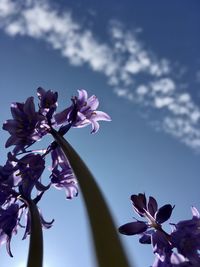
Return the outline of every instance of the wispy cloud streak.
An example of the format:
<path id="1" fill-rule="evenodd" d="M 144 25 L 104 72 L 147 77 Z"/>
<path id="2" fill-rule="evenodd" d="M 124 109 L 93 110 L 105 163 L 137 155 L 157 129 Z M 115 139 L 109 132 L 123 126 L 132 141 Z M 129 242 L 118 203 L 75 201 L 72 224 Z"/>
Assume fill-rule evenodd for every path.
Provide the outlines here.
<path id="1" fill-rule="evenodd" d="M 70 12 L 66 11 L 61 13 L 51 6 L 47 1 L 41 0 L 36 1 L 30 0 L 24 1 L 0 0 L 0 26 L 8 35 L 13 36 L 20 35 L 42 40 L 51 45 L 53 49 L 59 50 L 63 57 L 67 58 L 72 65 L 77 66 L 88 64 L 93 71 L 104 74 L 110 86 L 114 88 L 114 92 L 120 97 L 123 97 L 134 103 L 138 103 L 152 107 L 157 110 L 164 110 L 160 123 L 163 130 L 178 138 L 178 139 L 196 150 L 200 150 L 200 110 L 195 104 L 188 92 L 179 90 L 179 86 L 173 77 L 170 62 L 166 59 L 158 59 L 154 53 L 146 49 L 138 39 L 136 31 L 125 30 L 122 24 L 116 21 L 112 21 L 109 26 L 110 30 L 106 41 L 100 41 L 97 37 L 90 29 L 86 29 L 74 20 Z"/>

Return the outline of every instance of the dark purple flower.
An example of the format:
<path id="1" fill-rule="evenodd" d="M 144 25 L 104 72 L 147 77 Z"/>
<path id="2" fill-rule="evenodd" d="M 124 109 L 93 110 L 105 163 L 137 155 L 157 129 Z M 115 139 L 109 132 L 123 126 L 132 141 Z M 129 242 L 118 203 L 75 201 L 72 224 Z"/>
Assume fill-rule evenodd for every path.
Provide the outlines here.
<path id="1" fill-rule="evenodd" d="M 73 104 L 68 108 L 61 112 L 55 115 L 55 120 L 58 125 L 69 123 L 74 127 L 75 127 L 79 128 L 84 127 L 90 124 L 92 125 L 92 133 L 96 133 L 99 129 L 99 125 L 98 120 L 110 121 L 111 119 L 109 115 L 101 111 L 97 111 L 98 105 L 99 107 L 99 102 L 96 96 L 94 95 L 88 98 L 88 93 L 84 90 L 78 90 L 78 97 L 75 96 L 72 100 Z"/>
<path id="2" fill-rule="evenodd" d="M 33 97 L 29 97 L 26 101 L 25 103 L 13 103 L 11 106 L 11 111 L 13 118 L 14 119 L 7 120 L 3 125 L 3 129 L 9 132 L 11 136 L 8 139 L 5 146 L 8 147 L 13 145 L 17 146 L 15 148 L 15 152 L 17 152 L 29 146 L 42 137 L 46 132 L 45 123 L 43 123 L 44 119 L 44 117 L 39 114 L 39 113 L 35 111 L 35 106 L 33 101 Z"/>
<path id="3" fill-rule="evenodd" d="M 13 174 L 15 171 L 15 169 L 8 159 L 6 163 L 4 166 L 0 166 L 0 205 L 2 205 L 6 202 L 9 202 L 12 198 L 16 199 L 17 198 L 19 194 L 14 190 L 15 184 L 16 186 L 15 181 L 13 175 Z"/>
<path id="4" fill-rule="evenodd" d="M 51 120 L 53 114 L 56 110 L 58 103 L 57 105 L 58 94 L 57 92 L 53 92 L 52 90 L 45 91 L 43 88 L 39 87 L 37 90 L 37 94 L 40 101 L 39 106 L 39 112 L 47 117 L 48 120 Z"/>
<path id="5" fill-rule="evenodd" d="M 11 189 L 14 185 L 14 181 L 13 176 L 14 169 L 13 166 L 9 161 L 8 159 L 6 163 L 4 166 L 0 166 L 0 184 L 9 186 Z"/>
<path id="6" fill-rule="evenodd" d="M 141 194 L 136 195 L 132 195 L 131 198 L 134 210 L 139 216 L 147 218 L 147 222 L 138 221 L 127 224 L 120 227 L 120 233 L 122 230 L 124 235 L 125 234 L 130 235 L 130 228 L 133 233 L 135 228 L 136 234 L 139 230 L 139 233 L 143 228 L 145 232 L 149 227 L 155 228 L 153 229 L 160 230 L 161 228 L 161 224 L 170 218 L 173 208 L 170 204 L 165 205 L 158 209 L 157 201 L 152 197 L 150 195 L 149 199 L 148 203 L 147 203 L 145 194 L 139 193 Z M 145 230 L 145 225 L 146 225 L 146 229 Z"/>
<path id="7" fill-rule="evenodd" d="M 141 238 L 139 239 L 140 243 L 145 244 L 152 244 L 154 253 L 161 258 L 165 258 L 167 254 L 172 248 L 169 235 L 163 230 L 161 224 L 170 218 L 173 208 L 170 204 L 165 205 L 158 209 L 157 201 L 152 197 L 150 195 L 148 203 L 147 202 L 145 194 L 140 193 L 140 194 L 131 196 L 134 211 L 140 216 L 146 218 L 146 221 L 141 221 L 137 220 L 123 225 L 119 228 L 119 232 L 126 235 L 131 235 L 140 234 Z"/>
<path id="8" fill-rule="evenodd" d="M 34 185 L 38 191 L 44 191 L 48 189 L 50 185 L 48 186 L 41 185 L 40 178 L 45 168 L 45 161 L 43 157 L 39 154 L 30 153 L 19 159 L 18 159 L 14 156 L 10 154 L 9 156 L 10 160 L 13 164 L 15 166 L 13 175 L 15 182 L 19 189 L 19 193 L 24 197 L 26 198 L 30 198 Z"/>
<path id="9" fill-rule="evenodd" d="M 172 252 L 168 253 L 164 260 L 163 260 L 158 257 L 156 257 L 154 262 L 152 266 L 153 267 L 198 267 L 200 266 L 200 262 L 194 263 L 193 263 L 190 261 L 185 257 L 181 254 L 179 253 Z"/>
<path id="10" fill-rule="evenodd" d="M 176 224 L 171 224 L 174 228 L 170 235 L 162 229 L 162 223 L 163 223 L 170 218 L 173 208 L 170 204 L 165 205 L 158 209 L 157 201 L 153 197 L 149 197 L 149 201 L 147 202 L 145 194 L 139 194 L 137 195 L 132 195 L 131 198 L 134 210 L 140 217 L 146 218 L 146 221 L 141 221 L 137 220 L 133 222 L 123 225 L 119 228 L 119 232 L 126 235 L 133 235 L 138 234 L 141 236 L 139 240 L 141 244 L 152 244 L 153 251 L 156 257 L 152 267 L 200 267 L 200 214 L 196 208 L 192 206 L 192 212 L 193 216 L 192 219 L 181 221 Z"/>
<path id="11" fill-rule="evenodd" d="M 0 184 L 0 206 L 4 204 L 9 198 L 10 196 L 10 190 L 11 189 L 7 190 L 7 186 L 5 186 Z"/>
<path id="12" fill-rule="evenodd" d="M 17 228 L 19 212 L 19 208 L 18 204 L 11 204 L 11 205 L 4 209 L 2 208 L 0 208 L 0 245 L 4 243 L 6 243 L 6 246 L 8 254 L 12 257 L 12 255 L 10 247 L 10 242 L 13 234 L 17 232 Z"/>
<path id="13" fill-rule="evenodd" d="M 51 152 L 52 158 L 52 170 L 51 181 L 54 187 L 58 189 L 64 189 L 66 193 L 66 199 L 70 199 L 78 195 L 78 191 L 77 182 L 76 178 L 65 156 L 62 151 L 59 147 L 57 147 Z"/>
<path id="14" fill-rule="evenodd" d="M 200 215 L 198 211 L 195 207 L 192 207 L 192 210 L 193 218 L 189 220 L 180 221 L 180 222 L 174 225 L 175 226 L 175 230 L 171 233 L 173 246 L 177 248 L 178 252 L 188 259 L 193 264 L 197 264 L 198 262 L 200 267 L 200 253 L 199 255 L 200 247 Z"/>

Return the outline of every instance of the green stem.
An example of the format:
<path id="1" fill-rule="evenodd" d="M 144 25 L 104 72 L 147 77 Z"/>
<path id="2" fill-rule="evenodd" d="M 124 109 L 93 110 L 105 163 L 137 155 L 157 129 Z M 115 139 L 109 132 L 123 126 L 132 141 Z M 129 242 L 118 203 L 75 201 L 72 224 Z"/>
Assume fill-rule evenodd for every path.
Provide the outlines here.
<path id="1" fill-rule="evenodd" d="M 98 267 L 128 267 L 130 266 L 127 259 L 125 254 L 117 232 L 111 215 L 109 209 L 99 188 L 93 176 L 83 161 L 77 153 L 72 147 L 59 133 L 52 129 L 52 134 L 55 140 L 61 148 L 68 160 L 78 180 L 83 196 L 87 210 L 91 228 L 95 247 L 96 254 L 98 262 Z"/>
<path id="2" fill-rule="evenodd" d="M 27 267 L 42 267 L 43 265 L 43 242 L 42 227 L 41 223 L 40 216 L 37 206 L 34 202 L 35 201 L 26 199 L 22 199 L 27 205 L 29 209 L 30 214 L 31 228 L 30 238 L 29 251 L 28 258 Z"/>

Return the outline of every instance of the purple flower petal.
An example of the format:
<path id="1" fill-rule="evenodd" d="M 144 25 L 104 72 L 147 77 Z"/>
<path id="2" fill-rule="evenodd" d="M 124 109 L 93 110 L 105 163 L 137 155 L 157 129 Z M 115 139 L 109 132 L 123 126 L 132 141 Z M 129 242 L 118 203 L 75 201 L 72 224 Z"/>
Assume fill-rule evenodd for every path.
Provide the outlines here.
<path id="1" fill-rule="evenodd" d="M 10 120 L 5 121 L 3 125 L 3 129 L 7 131 L 11 134 L 15 133 L 16 129 L 18 126 L 18 122 L 15 120 L 10 119 Z"/>
<path id="2" fill-rule="evenodd" d="M 137 221 L 135 222 L 128 223 L 124 225 L 123 224 L 120 228 L 119 226 L 119 231 L 121 234 L 128 235 L 133 235 L 142 233 L 146 231 L 148 227 L 146 223 L 141 221 Z"/>
<path id="3" fill-rule="evenodd" d="M 140 243 L 143 244 L 151 244 L 151 236 L 154 231 L 152 230 L 148 231 L 146 231 L 146 232 L 142 234 L 141 238 L 139 240 Z"/>
<path id="4" fill-rule="evenodd" d="M 11 237 L 7 237 L 6 246 L 7 253 L 8 253 L 10 257 L 13 257 L 13 255 L 11 251 L 11 246 L 10 245 L 11 241 Z"/>
<path id="5" fill-rule="evenodd" d="M 193 206 L 191 209 L 192 211 L 193 218 L 200 219 L 200 214 L 198 210 Z"/>
<path id="6" fill-rule="evenodd" d="M 25 221 L 26 228 L 25 229 L 24 234 L 22 238 L 22 240 L 25 240 L 28 235 L 30 235 L 31 229 L 31 223 L 30 214 L 28 210 L 26 210 L 25 213 L 24 217 Z"/>
<path id="7" fill-rule="evenodd" d="M 37 90 L 37 94 L 39 99 L 41 100 L 45 95 L 46 91 L 41 87 L 40 86 Z"/>
<path id="8" fill-rule="evenodd" d="M 65 191 L 66 195 L 66 199 L 71 199 L 78 196 L 78 188 L 76 184 L 72 182 L 70 183 L 66 183 L 66 186 L 64 186 Z"/>
<path id="9" fill-rule="evenodd" d="M 69 116 L 72 110 L 71 106 L 70 108 L 67 108 L 61 112 L 54 115 L 55 120 L 58 125 L 60 125 L 68 122 Z"/>
<path id="10" fill-rule="evenodd" d="M 12 103 L 11 106 L 11 113 L 14 119 L 20 119 L 18 118 L 23 117 L 23 111 L 24 103 Z"/>
<path id="11" fill-rule="evenodd" d="M 155 215 L 155 218 L 158 223 L 161 224 L 169 219 L 172 213 L 172 211 L 174 207 L 173 207 L 169 204 L 167 204 L 165 205 L 158 209 L 158 210 Z"/>
<path id="12" fill-rule="evenodd" d="M 88 96 L 87 91 L 83 89 L 79 90 L 77 90 L 78 92 L 78 98 L 80 102 L 81 105 L 84 105 L 85 102 L 87 102 Z"/>
<path id="13" fill-rule="evenodd" d="M 29 97 L 26 101 L 24 105 L 24 109 L 23 109 L 25 114 L 31 117 L 35 115 L 35 110 L 34 99 L 33 97 Z"/>
<path id="14" fill-rule="evenodd" d="M 136 195 L 132 195 L 131 198 L 133 205 L 134 208 L 136 212 L 139 215 L 143 217 L 145 212 L 144 209 L 146 210 L 147 209 L 146 204 L 146 198 L 145 194 L 139 193 L 141 194 Z"/>
<path id="15" fill-rule="evenodd" d="M 99 105 L 99 101 L 95 95 L 94 95 L 90 97 L 87 102 L 87 105 L 90 106 L 91 110 L 96 110 L 97 109 Z"/>
<path id="16" fill-rule="evenodd" d="M 151 195 L 149 198 L 148 206 L 148 210 L 152 217 L 154 217 L 155 214 L 158 208 L 157 202 Z"/>
<path id="17" fill-rule="evenodd" d="M 176 265 L 180 264 L 184 262 L 186 262 L 186 260 L 184 256 L 182 254 L 178 253 L 172 253 L 171 258 L 170 259 L 171 263 Z"/>
<path id="18" fill-rule="evenodd" d="M 96 121 L 91 121 L 92 123 L 92 129 L 91 133 L 95 133 L 99 130 L 99 126 L 100 127 L 98 122 Z"/>
<path id="19" fill-rule="evenodd" d="M 35 186 L 37 190 L 43 192 L 41 191 L 45 191 L 49 189 L 51 185 L 50 183 L 46 186 L 41 183 L 38 181 L 36 181 Z"/>
<path id="20" fill-rule="evenodd" d="M 106 121 L 111 121 L 111 117 L 106 113 L 101 111 L 94 111 L 91 117 L 93 121 L 94 120 L 97 121 L 101 120 Z"/>
<path id="21" fill-rule="evenodd" d="M 12 135 L 13 136 L 10 136 L 6 142 L 5 147 L 8 148 L 9 146 L 16 145 L 19 143 L 18 140 L 18 138 L 17 137 Z"/>
<path id="22" fill-rule="evenodd" d="M 53 218 L 50 222 L 48 222 L 46 221 L 43 216 L 41 212 L 42 211 L 39 211 L 40 215 L 40 217 L 42 225 L 45 229 L 48 229 L 52 227 L 54 220 Z"/>
<path id="23" fill-rule="evenodd" d="M 78 121 L 82 121 L 84 123 L 85 122 L 86 124 L 89 124 L 91 122 L 88 120 L 87 119 L 85 115 L 81 112 L 78 111 L 77 114 L 77 119 Z M 86 123 L 85 121 L 87 120 L 87 121 Z"/>

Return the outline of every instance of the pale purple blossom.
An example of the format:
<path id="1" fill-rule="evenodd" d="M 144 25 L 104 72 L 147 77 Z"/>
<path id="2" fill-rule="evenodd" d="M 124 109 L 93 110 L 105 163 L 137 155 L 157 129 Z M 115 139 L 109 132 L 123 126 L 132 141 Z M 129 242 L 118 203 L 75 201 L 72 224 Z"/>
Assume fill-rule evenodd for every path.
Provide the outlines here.
<path id="1" fill-rule="evenodd" d="M 99 129 L 99 125 L 98 121 L 102 120 L 105 121 L 109 121 L 111 120 L 110 116 L 106 113 L 101 111 L 97 111 L 98 105 L 99 107 L 99 102 L 96 96 L 94 95 L 88 98 L 88 95 L 86 90 L 78 90 L 78 96 L 73 97 L 72 99 L 72 103 L 71 107 L 67 108 L 61 112 L 55 115 L 55 120 L 58 125 L 69 123 L 74 127 L 80 128 L 83 127 L 88 126 L 90 123 L 92 127 L 92 133 L 96 133 Z"/>
<path id="2" fill-rule="evenodd" d="M 54 187 L 58 189 L 64 189 L 66 194 L 66 198 L 68 199 L 72 199 L 74 197 L 78 195 L 78 191 L 77 180 L 67 160 L 62 151 L 59 147 L 57 147 L 51 152 L 52 160 L 52 167 L 51 182 Z"/>

